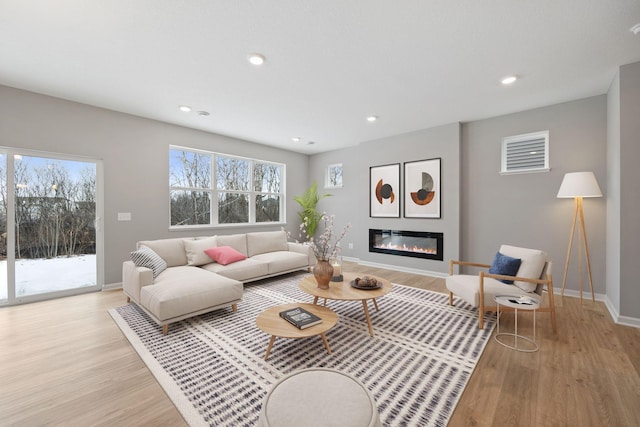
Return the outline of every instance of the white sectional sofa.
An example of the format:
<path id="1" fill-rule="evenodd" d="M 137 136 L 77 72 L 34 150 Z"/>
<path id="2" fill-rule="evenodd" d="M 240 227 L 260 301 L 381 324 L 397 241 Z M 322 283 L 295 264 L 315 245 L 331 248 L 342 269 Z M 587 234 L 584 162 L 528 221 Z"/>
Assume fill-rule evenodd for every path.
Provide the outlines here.
<path id="1" fill-rule="evenodd" d="M 308 270 L 316 262 L 312 249 L 306 245 L 288 242 L 285 231 L 275 231 L 190 238 L 177 238 L 143 241 L 137 242 L 137 250 L 132 253 L 132 260 L 123 262 L 123 289 L 129 301 L 133 301 L 163 328 L 163 333 L 167 335 L 169 324 L 187 318 L 221 308 L 232 307 L 234 312 L 242 298 L 244 283 L 304 269 Z M 214 261 L 205 251 L 217 258 L 219 262 Z"/>

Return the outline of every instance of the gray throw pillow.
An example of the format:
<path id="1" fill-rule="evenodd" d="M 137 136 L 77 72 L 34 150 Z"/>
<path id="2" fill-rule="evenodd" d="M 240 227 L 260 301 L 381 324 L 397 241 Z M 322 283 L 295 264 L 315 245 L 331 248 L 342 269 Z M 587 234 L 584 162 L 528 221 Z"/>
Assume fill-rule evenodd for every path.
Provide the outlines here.
<path id="1" fill-rule="evenodd" d="M 145 246 L 141 246 L 138 250 L 131 252 L 130 257 L 136 266 L 146 267 L 152 270 L 154 279 L 163 271 L 167 268 L 166 262 L 156 253 L 151 249 Z"/>

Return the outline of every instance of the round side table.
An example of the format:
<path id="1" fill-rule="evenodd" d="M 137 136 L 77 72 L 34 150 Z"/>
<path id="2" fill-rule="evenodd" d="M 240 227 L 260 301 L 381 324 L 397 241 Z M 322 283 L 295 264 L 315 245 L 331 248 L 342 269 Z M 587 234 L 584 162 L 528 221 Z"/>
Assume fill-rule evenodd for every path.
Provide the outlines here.
<path id="1" fill-rule="evenodd" d="M 539 346 L 536 340 L 536 311 L 540 306 L 540 302 L 532 297 L 515 295 L 498 295 L 494 297 L 497 307 L 497 330 L 494 339 L 502 345 L 508 348 L 523 352 L 534 352 L 538 350 Z M 533 311 L 533 337 L 531 338 L 518 334 L 518 310 L 522 310 Z M 500 332 L 500 307 L 502 306 L 513 308 L 515 312 L 514 316 L 515 320 L 514 333 L 506 332 Z M 513 345 L 503 341 L 504 337 L 513 337 Z M 519 341 L 529 343 L 525 347 L 519 346 Z"/>

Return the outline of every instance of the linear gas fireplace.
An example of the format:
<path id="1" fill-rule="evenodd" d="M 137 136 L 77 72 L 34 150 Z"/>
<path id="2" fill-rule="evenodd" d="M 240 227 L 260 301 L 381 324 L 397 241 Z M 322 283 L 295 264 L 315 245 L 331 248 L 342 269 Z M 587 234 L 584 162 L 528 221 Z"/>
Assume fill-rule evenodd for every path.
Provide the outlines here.
<path id="1" fill-rule="evenodd" d="M 443 261 L 443 233 L 393 230 L 369 229 L 369 251 L 379 253 L 428 259 Z"/>

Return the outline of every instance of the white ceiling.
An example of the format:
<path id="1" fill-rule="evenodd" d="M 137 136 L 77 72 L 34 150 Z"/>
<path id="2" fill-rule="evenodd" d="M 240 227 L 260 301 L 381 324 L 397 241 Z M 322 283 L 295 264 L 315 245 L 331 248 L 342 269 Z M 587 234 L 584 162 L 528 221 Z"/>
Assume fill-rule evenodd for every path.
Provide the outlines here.
<path id="1" fill-rule="evenodd" d="M 640 61 L 640 35 L 634 35 L 629 29 L 640 22 L 640 0 L 322 0 L 0 0 L 0 84 L 309 154 L 331 150 L 371 140 L 458 121 L 464 122 L 606 93 L 619 65 Z M 264 53 L 268 61 L 259 69 L 246 61 L 250 52 Z M 512 87 L 501 86 L 500 78 L 513 73 L 521 77 Z M 193 107 L 195 112 L 185 113 L 178 110 L 180 103 Z M 371 114 L 381 117 L 375 124 L 368 123 L 364 118 Z M 194 113 L 200 109 L 211 113 L 206 117 Z M 294 135 L 302 138 L 302 142 L 292 142 Z"/>

